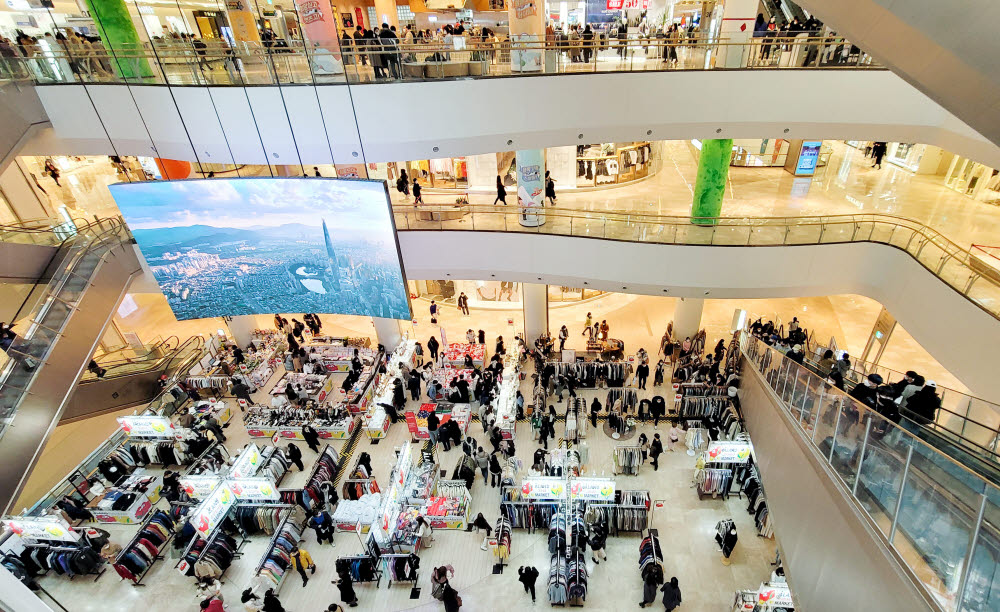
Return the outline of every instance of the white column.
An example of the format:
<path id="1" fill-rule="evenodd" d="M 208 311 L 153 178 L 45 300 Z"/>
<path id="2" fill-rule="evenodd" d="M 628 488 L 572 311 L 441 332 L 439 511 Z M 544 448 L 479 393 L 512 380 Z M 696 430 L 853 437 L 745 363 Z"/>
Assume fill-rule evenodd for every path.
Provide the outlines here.
<path id="1" fill-rule="evenodd" d="M 748 58 L 748 48 L 739 44 L 747 43 L 752 40 L 759 0 L 725 0 L 723 16 L 719 36 L 728 44 L 721 47 L 717 64 L 729 68 L 740 68 L 745 66 Z M 702 24 L 705 20 L 703 15 Z"/>
<path id="2" fill-rule="evenodd" d="M 0 193 L 7 202 L 13 214 L 21 221 L 54 217 L 57 211 L 51 204 L 47 195 L 36 186 L 27 167 L 15 160 L 0 175 Z M 51 189 L 59 189 L 53 185 Z"/>
<path id="3" fill-rule="evenodd" d="M 229 338 L 242 348 L 247 347 L 251 341 L 253 331 L 258 328 L 256 321 L 256 317 L 252 315 L 233 316 L 225 321 L 229 331 Z"/>
<path id="4" fill-rule="evenodd" d="M 551 177 L 555 182 L 556 191 L 575 188 L 577 171 L 576 160 L 576 145 L 546 148 L 545 165 L 546 170 L 550 172 Z"/>
<path id="5" fill-rule="evenodd" d="M 37 596 L 6 569 L 0 569 L 0 608 L 10 612 L 52 612 L 52 608 Z"/>
<path id="6" fill-rule="evenodd" d="M 701 320 L 704 306 L 704 299 L 698 298 L 680 298 L 675 309 L 674 316 L 674 340 L 681 341 L 688 337 L 693 338 L 700 329 Z"/>
<path id="7" fill-rule="evenodd" d="M 495 153 L 489 153 L 480 155 L 470 155 L 466 156 L 468 175 L 469 187 L 474 188 L 490 190 L 495 190 L 496 178 L 498 174 L 497 167 L 497 157 Z"/>
<path id="8" fill-rule="evenodd" d="M 400 321 L 392 319 L 373 317 L 372 320 L 374 325 L 378 343 L 383 345 L 387 353 L 391 353 L 401 342 L 402 336 Z"/>
<path id="9" fill-rule="evenodd" d="M 532 346 L 534 342 L 539 336 L 548 331 L 548 299 L 547 284 L 522 283 L 522 292 L 525 341 L 528 346 Z"/>

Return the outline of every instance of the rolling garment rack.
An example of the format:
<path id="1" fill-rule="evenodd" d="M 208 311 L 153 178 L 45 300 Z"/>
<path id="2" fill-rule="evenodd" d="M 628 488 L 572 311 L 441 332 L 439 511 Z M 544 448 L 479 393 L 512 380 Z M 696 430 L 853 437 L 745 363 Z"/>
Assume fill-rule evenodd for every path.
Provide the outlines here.
<path id="1" fill-rule="evenodd" d="M 625 490 L 615 492 L 615 503 L 600 503 L 592 502 L 587 504 L 587 518 L 591 523 L 602 519 L 609 527 L 609 535 L 615 535 L 632 532 L 641 533 L 648 529 L 649 521 L 650 495 L 648 491 L 636 490 Z"/>
<path id="2" fill-rule="evenodd" d="M 45 551 L 45 554 L 54 553 L 68 553 L 73 554 L 88 551 L 93 552 L 95 559 L 95 564 L 91 571 L 70 574 L 69 578 L 71 582 L 77 576 L 95 576 L 94 583 L 105 573 L 107 569 L 105 560 L 87 543 L 85 539 L 80 540 L 81 544 L 77 546 L 73 546 L 67 545 L 67 542 L 61 541 L 51 544 L 44 540 L 34 539 L 32 544 L 24 544 L 25 549 L 33 549 L 41 551 Z M 41 576 L 47 575 L 51 569 L 51 563 L 50 567 L 40 568 L 43 571 L 36 575 Z M 19 557 L 10 552 L 5 552 L 15 558 Z"/>
<path id="3" fill-rule="evenodd" d="M 133 576 L 131 582 L 133 587 L 147 586 L 142 581 L 156 562 L 163 559 L 163 550 L 174 537 L 176 528 L 176 523 L 166 512 L 159 510 L 154 510 L 146 519 L 126 546 L 124 546 L 115 560 L 116 566 L 133 549 L 144 536 L 144 532 L 153 520 L 159 516 L 165 516 L 172 524 L 167 537 L 158 548 L 156 553 L 142 572 L 137 576 Z M 123 581 L 126 578 L 122 576 Z"/>
<path id="4" fill-rule="evenodd" d="M 586 598 L 589 578 L 586 563 L 587 533 L 588 529 L 581 512 L 578 510 L 573 513 L 567 526 L 572 532 L 572 538 L 567 548 L 567 562 L 566 566 L 567 586 L 567 602 L 570 607 L 583 607 Z"/>
<path id="5" fill-rule="evenodd" d="M 663 559 L 662 550 L 658 538 L 658 532 L 654 529 L 650 529 L 647 535 L 641 542 L 639 548 L 639 558 L 640 574 L 644 581 L 651 575 L 656 584 L 664 584 L 664 575 L 662 565 Z"/>
<path id="6" fill-rule="evenodd" d="M 637 445 L 622 445 L 615 447 L 613 452 L 614 468 L 613 474 L 618 475 L 638 475 L 639 471 L 639 467 L 642 463 L 641 447 Z"/>
<path id="7" fill-rule="evenodd" d="M 286 554 L 285 541 L 294 546 L 300 542 L 305 525 L 299 526 L 290 521 L 295 511 L 293 506 L 286 514 L 276 529 L 269 542 L 266 552 L 253 572 L 254 576 L 260 576 L 272 554 L 276 551 Z M 273 587 L 275 594 L 279 592 L 289 572 L 294 571 L 289 564 L 284 569 Z"/>
<path id="8" fill-rule="evenodd" d="M 498 561 L 494 566 L 493 574 L 502 574 L 505 566 L 505 561 L 509 558 L 511 550 L 512 529 L 513 527 L 509 519 L 501 515 L 496 522 L 495 535 L 496 543 L 494 547 L 494 554 Z"/>
<path id="9" fill-rule="evenodd" d="M 719 545 L 723 555 L 723 563 L 729 565 L 729 559 L 738 540 L 735 522 L 731 519 L 725 519 L 717 523 L 716 527 L 715 540 Z"/>
<path id="10" fill-rule="evenodd" d="M 418 555 L 414 553 L 399 554 L 393 553 L 391 554 L 382 554 L 381 558 L 387 578 L 387 587 L 391 587 L 395 583 L 412 583 L 412 587 L 416 587 L 418 580 L 420 559 Z"/>

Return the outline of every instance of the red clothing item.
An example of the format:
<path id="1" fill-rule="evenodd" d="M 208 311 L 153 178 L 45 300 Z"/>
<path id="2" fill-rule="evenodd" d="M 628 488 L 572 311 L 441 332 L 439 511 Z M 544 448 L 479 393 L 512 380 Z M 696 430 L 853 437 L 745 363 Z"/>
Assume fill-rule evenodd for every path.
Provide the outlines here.
<path id="1" fill-rule="evenodd" d="M 205 608 L 206 612 L 225 612 L 224 606 L 222 601 L 218 599 L 212 599 L 208 607 Z"/>

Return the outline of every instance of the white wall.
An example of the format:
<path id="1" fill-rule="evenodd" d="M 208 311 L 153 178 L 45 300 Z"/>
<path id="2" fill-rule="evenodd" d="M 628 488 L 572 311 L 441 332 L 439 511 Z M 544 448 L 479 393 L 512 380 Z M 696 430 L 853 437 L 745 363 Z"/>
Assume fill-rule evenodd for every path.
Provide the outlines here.
<path id="1" fill-rule="evenodd" d="M 150 154 L 155 149 L 161 157 L 224 163 L 295 163 L 322 164 L 358 161 L 352 154 L 361 152 L 358 127 L 363 140 L 367 162 L 424 159 L 572 145 L 583 142 L 690 139 L 703 137 L 849 139 L 928 143 L 1000 168 L 1000 149 L 889 71 L 820 70 L 728 71 L 698 71 L 589 74 L 339 86 L 182 87 L 105 85 L 57 85 L 36 88 L 58 137 L 31 142 L 23 154 L 110 154 L 105 128 L 120 154 Z M 525 99 L 538 101 L 532 112 L 524 112 Z"/>
<path id="2" fill-rule="evenodd" d="M 881 302 L 928 352 L 972 390 L 972 394 L 995 401 L 1000 399 L 1000 381 L 995 372 L 995 347 L 1000 345 L 1000 322 L 934 276 L 908 254 L 896 248 L 876 243 L 829 244 L 812 246 L 757 247 L 685 246 L 605 240 L 528 233 L 401 231 L 399 237 L 407 277 L 464 280 L 490 278 L 495 273 L 496 279 L 675 297 L 750 298 L 820 296 L 835 294 L 861 294 Z M 462 254 L 458 257 L 439 257 L 441 241 L 449 243 L 449 252 Z"/>

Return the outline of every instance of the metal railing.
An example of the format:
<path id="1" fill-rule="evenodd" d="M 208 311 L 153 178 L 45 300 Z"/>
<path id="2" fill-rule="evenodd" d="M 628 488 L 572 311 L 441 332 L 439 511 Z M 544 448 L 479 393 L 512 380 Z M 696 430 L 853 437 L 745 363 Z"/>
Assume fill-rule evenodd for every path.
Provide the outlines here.
<path id="1" fill-rule="evenodd" d="M 180 340 L 175 334 L 165 339 L 160 340 L 143 349 L 142 354 L 117 358 L 111 357 L 126 351 L 135 351 L 128 347 L 112 353 L 94 357 L 94 360 L 104 372 L 103 379 L 108 379 L 140 373 L 157 369 L 166 361 L 171 358 L 181 345 Z M 88 369 L 81 378 L 81 382 L 97 380 L 98 376 L 92 371 Z"/>
<path id="2" fill-rule="evenodd" d="M 92 275 L 112 249 L 124 240 L 130 239 L 130 234 L 122 219 L 118 217 L 98 220 L 78 230 L 78 234 L 63 247 L 71 250 L 59 269 L 47 283 L 45 296 L 37 302 L 29 313 L 20 314 L 16 319 L 29 321 L 27 330 L 16 338 L 6 352 L 9 359 L 0 372 L 0 436 L 2 436 L 50 351 L 80 299 L 89 287 Z"/>
<path id="3" fill-rule="evenodd" d="M 0 225 L 0 242 L 8 243 L 33 244 L 48 246 L 57 246 L 76 235 L 78 226 L 84 226 L 89 223 L 82 219 L 40 218 L 17 223 Z"/>
<path id="4" fill-rule="evenodd" d="M 28 56 L 0 57 L 0 79 L 29 81 L 39 84 L 80 83 L 132 83 L 184 85 L 336 84 L 583 73 L 729 69 L 883 69 L 871 57 L 840 37 L 772 37 L 737 43 L 701 37 L 672 40 L 666 38 L 591 40 L 566 40 L 526 42 L 487 41 L 471 36 L 455 36 L 451 40 L 409 44 L 381 39 L 349 44 L 306 45 L 300 40 L 270 44 L 240 42 L 235 49 L 213 41 L 184 41 L 173 39 L 156 39 L 139 47 L 105 49 L 99 44 L 84 46 L 45 41 L 25 50 Z"/>
<path id="5" fill-rule="evenodd" d="M 1000 283 L 973 261 L 969 251 L 918 221 L 893 215 L 872 214 L 790 217 L 721 217 L 699 218 L 626 212 L 577 210 L 561 208 L 524 208 L 517 206 L 500 206 L 458 204 L 451 206 L 427 206 L 397 205 L 393 207 L 396 226 L 400 230 L 421 230 L 522 232 L 669 244 L 720 246 L 778 246 L 865 242 L 885 244 L 905 251 L 929 271 L 988 313 L 1000 320 Z M 530 222 L 543 221 L 539 226 L 526 226 L 521 223 L 530 217 Z"/>
<path id="6" fill-rule="evenodd" d="M 944 609 L 956 612 L 993 609 L 991 596 L 1000 586 L 997 552 L 1000 548 L 1000 489 L 928 442 L 926 431 L 905 419 L 900 426 L 854 400 L 797 363 L 748 334 L 740 333 L 739 338 L 742 355 L 760 372 L 804 437 L 831 467 L 870 522 Z"/>

